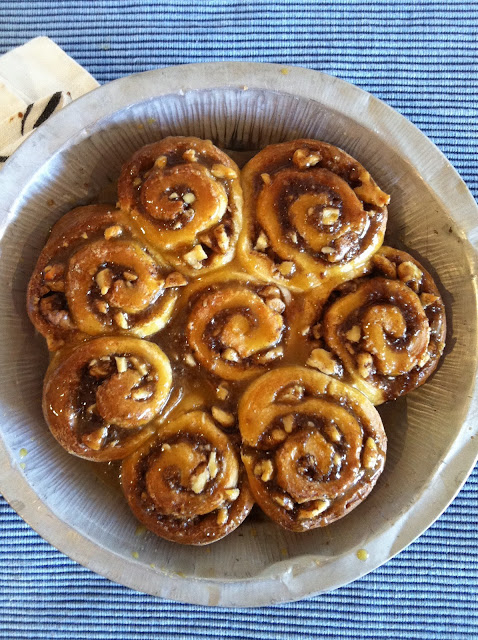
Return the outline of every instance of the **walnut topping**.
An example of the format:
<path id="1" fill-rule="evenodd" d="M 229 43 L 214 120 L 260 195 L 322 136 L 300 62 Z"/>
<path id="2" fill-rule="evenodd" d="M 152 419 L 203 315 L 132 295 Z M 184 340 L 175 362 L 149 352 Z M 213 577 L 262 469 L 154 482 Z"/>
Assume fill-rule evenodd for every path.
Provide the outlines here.
<path id="1" fill-rule="evenodd" d="M 139 388 L 132 391 L 131 397 L 136 401 L 145 400 L 151 397 L 153 394 L 152 390 L 148 388 L 142 387 L 144 388 Z"/>
<path id="2" fill-rule="evenodd" d="M 188 149 L 183 153 L 182 158 L 188 162 L 197 162 L 197 155 L 195 150 L 193 149 Z"/>
<path id="3" fill-rule="evenodd" d="M 125 357 L 120 357 L 116 356 L 115 359 L 118 373 L 122 373 L 127 371 L 128 365 L 127 361 Z"/>
<path id="4" fill-rule="evenodd" d="M 326 226 L 330 226 L 334 224 L 338 219 L 340 215 L 340 209 L 333 207 L 325 207 L 321 213 L 321 220 L 322 224 Z"/>
<path id="5" fill-rule="evenodd" d="M 287 277 L 291 277 L 295 272 L 296 268 L 295 263 L 291 261 L 285 261 L 278 265 L 278 270 L 281 275 L 287 278 Z"/>
<path id="6" fill-rule="evenodd" d="M 159 169 L 163 169 L 166 166 L 167 162 L 167 157 L 163 155 L 157 158 L 154 164 L 154 167 Z"/>
<path id="7" fill-rule="evenodd" d="M 346 338 L 351 342 L 359 342 L 361 338 L 361 330 L 359 325 L 354 325 L 345 335 Z"/>
<path id="8" fill-rule="evenodd" d="M 288 511 L 293 510 L 294 506 L 294 504 L 292 500 L 289 496 L 281 495 L 274 495 L 273 498 L 275 502 Z"/>
<path id="9" fill-rule="evenodd" d="M 320 250 L 320 252 L 326 255 L 330 255 L 335 253 L 335 249 L 333 247 L 327 246 L 323 246 Z"/>
<path id="10" fill-rule="evenodd" d="M 299 384 L 294 384 L 291 386 L 289 386 L 280 392 L 278 394 L 276 399 L 278 402 L 293 403 L 299 402 L 302 399 L 305 392 L 305 388 Z"/>
<path id="11" fill-rule="evenodd" d="M 104 426 L 93 432 L 82 436 L 82 442 L 88 447 L 93 450 L 98 451 L 102 448 L 105 439 L 107 434 L 107 428 L 108 427 Z"/>
<path id="12" fill-rule="evenodd" d="M 207 467 L 200 472 L 193 475 L 191 479 L 191 484 L 190 486 L 192 491 L 196 494 L 201 493 L 204 489 L 209 479 L 209 472 Z"/>
<path id="13" fill-rule="evenodd" d="M 282 356 L 283 354 L 283 348 L 279 346 L 271 349 L 263 354 L 257 357 L 256 361 L 261 364 L 266 364 Z"/>
<path id="14" fill-rule="evenodd" d="M 106 268 L 98 272 L 95 279 L 97 284 L 100 289 L 101 295 L 106 295 L 111 287 L 113 280 L 113 275 L 110 269 Z"/>
<path id="15" fill-rule="evenodd" d="M 211 410 L 213 418 L 220 424 L 225 427 L 231 427 L 235 422 L 235 418 L 233 414 L 225 411 L 217 406 L 213 406 Z"/>
<path id="16" fill-rule="evenodd" d="M 367 352 L 362 352 L 357 355 L 357 360 L 358 372 L 360 376 L 366 379 L 371 375 L 373 368 L 373 358 L 371 354 Z"/>
<path id="17" fill-rule="evenodd" d="M 421 280 L 423 276 L 423 272 L 411 261 L 407 261 L 400 264 L 397 269 L 397 274 L 400 280 L 405 283 L 413 290 L 418 293 Z"/>
<path id="18" fill-rule="evenodd" d="M 340 466 L 340 465 L 342 461 L 342 457 L 339 453 L 335 453 L 333 457 L 333 462 L 335 466 Z"/>
<path id="19" fill-rule="evenodd" d="M 220 164 L 214 164 L 211 169 L 211 172 L 214 177 L 220 179 L 233 179 L 237 178 L 237 173 L 233 168 Z"/>
<path id="20" fill-rule="evenodd" d="M 299 519 L 307 519 L 316 517 L 326 510 L 330 506 L 330 502 L 326 500 L 317 500 L 316 503 L 316 507 L 312 509 L 300 509 L 298 515 Z"/>
<path id="21" fill-rule="evenodd" d="M 142 376 L 146 376 L 148 373 L 148 367 L 145 362 L 140 362 L 136 357 L 132 356 L 130 358 L 131 365 L 132 364 L 135 368 Z"/>
<path id="22" fill-rule="evenodd" d="M 166 443 L 163 443 L 161 447 L 161 451 L 167 451 L 171 449 L 171 448 L 170 444 Z"/>
<path id="23" fill-rule="evenodd" d="M 97 406 L 95 402 L 94 404 L 90 405 L 86 410 L 87 413 L 91 415 L 96 412 L 96 408 Z"/>
<path id="24" fill-rule="evenodd" d="M 198 244 L 191 250 L 183 256 L 186 263 L 195 269 L 201 269 L 202 267 L 201 261 L 207 259 L 207 254 L 203 249 L 202 245 Z"/>
<path id="25" fill-rule="evenodd" d="M 321 348 L 313 349 L 306 363 L 306 365 L 317 369 L 327 375 L 338 375 L 339 371 L 339 367 L 337 362 L 329 352 Z"/>
<path id="26" fill-rule="evenodd" d="M 239 496 L 241 491 L 237 488 L 233 488 L 231 489 L 227 489 L 225 490 L 225 494 L 228 500 L 232 502 L 236 500 Z"/>
<path id="27" fill-rule="evenodd" d="M 298 149 L 294 152 L 292 160 L 295 165 L 300 169 L 304 169 L 313 166 L 317 165 L 322 159 L 320 154 L 318 151 L 310 153 L 308 149 Z"/>
<path id="28" fill-rule="evenodd" d="M 260 295 L 267 298 L 269 297 L 276 298 L 280 298 L 281 292 L 279 288 L 276 286 L 270 285 L 265 287 L 260 291 Z"/>
<path id="29" fill-rule="evenodd" d="M 177 192 L 172 192 L 168 197 L 169 200 L 178 200 L 179 198 L 179 196 Z"/>
<path id="30" fill-rule="evenodd" d="M 133 182 L 133 186 L 136 187 L 140 186 L 142 182 L 141 178 L 140 177 L 136 177 Z"/>
<path id="31" fill-rule="evenodd" d="M 373 256 L 372 262 L 374 266 L 385 275 L 388 279 L 397 279 L 397 269 L 396 264 L 391 261 L 386 257 L 379 254 Z"/>
<path id="32" fill-rule="evenodd" d="M 221 357 L 225 360 L 232 362 L 239 362 L 240 358 L 238 354 L 235 350 L 231 348 L 227 348 L 222 352 Z"/>
<path id="33" fill-rule="evenodd" d="M 293 431 L 295 419 L 294 421 L 294 416 L 293 414 L 289 414 L 285 416 L 284 416 L 282 420 L 282 422 L 285 432 L 289 434 Z"/>
<path id="34" fill-rule="evenodd" d="M 341 440 L 341 435 L 339 431 L 336 427 L 336 426 L 332 424 L 329 424 L 324 427 L 324 431 L 327 436 L 332 442 L 337 443 Z"/>
<path id="35" fill-rule="evenodd" d="M 129 271 L 124 271 L 122 275 L 123 275 L 123 279 L 127 281 L 132 282 L 136 281 L 138 278 L 138 276 L 136 274 Z"/>
<path id="36" fill-rule="evenodd" d="M 261 231 L 257 239 L 254 249 L 258 251 L 263 251 L 269 246 L 268 239 L 264 231 Z"/>
<path id="37" fill-rule="evenodd" d="M 277 313 L 282 314 L 286 307 L 285 303 L 279 298 L 270 298 L 266 300 L 266 302 L 267 306 Z"/>
<path id="38" fill-rule="evenodd" d="M 88 239 L 88 236 L 86 232 L 83 232 L 81 235 L 82 238 L 84 239 Z"/>
<path id="39" fill-rule="evenodd" d="M 168 274 L 165 279 L 164 288 L 180 287 L 188 285 L 188 281 L 180 272 L 173 272 Z"/>
<path id="40" fill-rule="evenodd" d="M 316 323 L 312 328 L 312 335 L 314 339 L 319 340 L 322 336 L 322 328 L 321 323 Z"/>
<path id="41" fill-rule="evenodd" d="M 270 185 L 271 183 L 271 179 L 270 175 L 266 173 L 262 173 L 261 176 L 262 180 L 265 185 Z"/>
<path id="42" fill-rule="evenodd" d="M 187 192 L 189 193 L 184 194 L 182 200 L 187 204 L 192 204 L 194 201 L 195 203 L 196 198 L 195 194 L 191 192 Z"/>
<path id="43" fill-rule="evenodd" d="M 223 224 L 221 224 L 213 230 L 213 234 L 218 248 L 221 253 L 225 254 L 228 250 L 230 246 L 230 239 L 227 233 Z"/>
<path id="44" fill-rule="evenodd" d="M 256 464 L 253 471 L 255 476 L 260 477 L 263 482 L 268 482 L 272 478 L 274 470 L 273 464 L 271 460 L 267 459 Z"/>
<path id="45" fill-rule="evenodd" d="M 114 320 L 117 325 L 122 329 L 128 329 L 128 320 L 127 316 L 124 312 L 118 311 L 114 316 Z"/>
<path id="46" fill-rule="evenodd" d="M 45 282 L 50 283 L 55 280 L 62 278 L 65 269 L 64 265 L 60 264 L 56 264 L 54 265 L 48 265 L 44 270 L 44 278 Z"/>
<path id="47" fill-rule="evenodd" d="M 216 394 L 220 401 L 221 400 L 226 400 L 229 395 L 229 391 L 223 382 L 217 387 L 216 392 Z"/>
<path id="48" fill-rule="evenodd" d="M 189 354 L 186 354 L 184 360 L 187 365 L 191 367 L 195 367 L 197 363 L 194 357 L 191 353 L 187 353 Z"/>
<path id="49" fill-rule="evenodd" d="M 363 466 L 367 469 L 372 469 L 376 466 L 378 455 L 378 451 L 377 446 L 372 437 L 368 437 L 365 443 L 363 454 Z"/>
<path id="50" fill-rule="evenodd" d="M 291 241 L 293 244 L 297 244 L 298 242 L 298 237 L 297 232 L 293 231 L 291 232 L 289 232 L 288 236 Z"/>
<path id="51" fill-rule="evenodd" d="M 96 301 L 95 302 L 95 307 L 97 311 L 103 314 L 105 314 L 108 312 L 109 306 L 104 300 L 98 300 Z"/>
<path id="52" fill-rule="evenodd" d="M 423 367 L 427 364 L 431 357 L 430 353 L 427 350 L 423 355 L 421 359 L 419 360 L 418 365 L 419 367 Z"/>
<path id="53" fill-rule="evenodd" d="M 217 462 L 216 451 L 212 451 L 209 458 L 208 463 L 208 472 L 210 476 L 211 479 L 214 479 L 217 475 L 219 468 Z"/>
<path id="54" fill-rule="evenodd" d="M 271 433 L 271 437 L 274 442 L 275 443 L 284 441 L 287 437 L 287 435 L 285 431 L 277 428 L 278 429 L 273 429 Z"/>
<path id="55" fill-rule="evenodd" d="M 109 368 L 109 358 L 108 362 L 104 361 L 103 362 L 99 362 L 95 359 L 89 362 L 89 369 L 88 371 L 91 376 L 97 378 L 101 378 L 106 377 L 109 373 L 110 369 Z"/>
<path id="56" fill-rule="evenodd" d="M 427 293 L 422 293 L 420 296 L 420 301 L 424 309 L 429 306 L 431 306 L 436 303 L 439 299 L 439 296 L 433 294 Z"/>
<path id="57" fill-rule="evenodd" d="M 221 507 L 218 511 L 217 520 L 217 524 L 221 526 L 222 525 L 226 524 L 228 520 L 228 509 L 224 507 Z"/>
<path id="58" fill-rule="evenodd" d="M 123 232 L 123 228 L 119 225 L 114 225 L 105 229 L 104 234 L 105 239 L 108 240 L 112 238 L 119 237 Z"/>

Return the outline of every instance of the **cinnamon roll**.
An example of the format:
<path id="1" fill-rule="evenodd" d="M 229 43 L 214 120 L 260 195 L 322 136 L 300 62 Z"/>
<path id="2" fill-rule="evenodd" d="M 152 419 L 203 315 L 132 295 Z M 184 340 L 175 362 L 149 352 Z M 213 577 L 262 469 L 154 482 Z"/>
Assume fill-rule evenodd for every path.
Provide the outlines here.
<path id="1" fill-rule="evenodd" d="M 379 414 L 360 392 L 319 372 L 301 367 L 284 367 L 268 372 L 253 382 L 241 398 L 239 406 L 239 424 L 243 445 L 242 457 L 254 498 L 265 513 L 284 528 L 296 531 L 303 531 L 326 525 L 342 517 L 358 506 L 371 491 L 383 469 L 386 452 L 386 437 Z"/>
<path id="2" fill-rule="evenodd" d="M 155 423 L 169 395 L 172 383 L 172 373 L 169 361 L 163 351 L 156 345 L 136 338 L 116 336 L 96 338 L 56 354 L 52 361 L 45 377 L 43 393 L 43 409 L 45 418 L 54 437 L 69 453 L 94 461 L 107 461 L 120 459 L 131 453 L 153 434 L 156 428 Z"/>
<path id="3" fill-rule="evenodd" d="M 187 345 L 191 351 L 185 358 L 192 358 L 211 373 L 226 380 L 243 380 L 257 375 L 282 359 L 287 336 L 287 312 L 291 299 L 289 292 L 276 286 L 264 285 L 250 277 L 239 273 L 221 273 L 216 276 L 194 283 L 185 289 L 185 295 L 189 296 L 189 307 L 185 334 Z"/>
<path id="4" fill-rule="evenodd" d="M 230 438 L 218 427 L 211 414 L 202 410 L 194 410 L 182 414 L 160 428 L 156 436 L 127 458 L 122 465 L 122 484 L 124 493 L 135 516 L 149 529 L 165 539 L 184 544 L 203 545 L 219 540 L 239 526 L 251 510 L 253 501 L 238 453 Z"/>
<path id="5" fill-rule="evenodd" d="M 330 302 L 326 303 L 319 327 L 325 343 L 335 358 L 339 359 L 346 371 L 348 380 L 377 405 L 385 401 L 399 397 L 423 384 L 436 368 L 445 344 L 446 323 L 444 306 L 438 290 L 431 276 L 420 263 L 407 253 L 388 247 L 384 247 L 373 257 L 370 275 L 345 285 L 333 294 Z"/>
<path id="6" fill-rule="evenodd" d="M 142 147 L 123 167 L 118 185 L 119 203 L 129 215 L 137 230 L 154 250 L 170 264 L 186 275 L 196 275 L 223 265 L 232 259 L 242 221 L 242 191 L 239 178 L 239 169 L 232 159 L 208 141 L 192 137 L 178 137 L 165 138 L 159 142 Z"/>
<path id="7" fill-rule="evenodd" d="M 303 291 L 326 282 L 332 287 L 360 275 L 366 262 L 382 243 L 386 224 L 389 198 L 376 184 L 364 167 L 343 151 L 331 145 L 315 140 L 301 139 L 268 146 L 251 159 L 242 171 L 244 195 L 244 224 L 238 245 L 238 254 L 245 268 L 251 273 L 267 281 L 271 280 L 297 291 Z"/>
<path id="8" fill-rule="evenodd" d="M 46 337 L 50 350 L 56 350 L 77 333 L 91 335 L 119 333 L 147 336 L 162 329 L 171 316 L 178 294 L 178 286 L 183 286 L 187 281 L 182 275 L 158 264 L 144 247 L 134 238 L 122 213 L 107 205 L 92 205 L 78 208 L 65 215 L 54 227 L 50 237 L 39 258 L 28 288 L 28 309 L 33 325 Z"/>

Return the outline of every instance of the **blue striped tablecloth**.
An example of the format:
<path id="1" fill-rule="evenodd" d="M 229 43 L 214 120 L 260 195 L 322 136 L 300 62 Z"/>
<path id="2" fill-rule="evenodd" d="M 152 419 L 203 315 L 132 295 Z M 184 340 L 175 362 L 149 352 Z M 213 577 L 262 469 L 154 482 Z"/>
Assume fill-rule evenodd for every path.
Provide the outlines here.
<path id="1" fill-rule="evenodd" d="M 430 0 L 375 1 L 277 0 L 273 2 L 217 0 L 184 3 L 179 0 L 28 0 L 2 0 L 0 7 L 0 54 L 38 35 L 48 35 L 101 82 L 161 66 L 201 61 L 250 60 L 305 66 L 335 75 L 366 89 L 405 115 L 436 143 L 464 178 L 475 197 L 478 193 L 477 149 L 478 145 L 478 3 L 445 2 Z M 254 610 L 211 609 L 158 600 L 109 582 L 72 562 L 40 538 L 0 499 L 0 639 L 153 639 L 151 638 L 311 639 L 478 638 L 478 472 L 476 468 L 458 497 L 439 520 L 416 542 L 386 565 L 361 580 L 329 594 L 295 603 Z"/>

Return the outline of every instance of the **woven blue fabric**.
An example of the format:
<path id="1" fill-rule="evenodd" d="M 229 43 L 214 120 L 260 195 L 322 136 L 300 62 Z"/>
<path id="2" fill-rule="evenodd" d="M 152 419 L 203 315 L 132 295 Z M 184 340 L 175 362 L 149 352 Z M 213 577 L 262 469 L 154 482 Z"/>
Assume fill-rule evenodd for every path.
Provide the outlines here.
<path id="1" fill-rule="evenodd" d="M 301 65 L 339 76 L 373 93 L 409 118 L 436 143 L 463 177 L 476 198 L 478 194 L 477 152 L 478 144 L 478 4 L 461 2 L 356 0 L 332 2 L 322 0 L 224 1 L 201 0 L 184 4 L 178 0 L 102 0 L 83 2 L 76 0 L 2 0 L 0 7 L 0 54 L 38 35 L 50 36 L 101 82 L 161 66 L 192 62 L 238 59 Z M 254 610 L 211 609 L 162 601 L 116 585 L 77 565 L 47 544 L 21 520 L 5 502 L 0 503 L 0 638 L 97 640 L 206 638 L 211 639 L 389 639 L 393 638 L 442 639 L 478 638 L 478 469 L 443 516 L 417 542 L 374 573 L 333 593 L 295 603 Z"/>

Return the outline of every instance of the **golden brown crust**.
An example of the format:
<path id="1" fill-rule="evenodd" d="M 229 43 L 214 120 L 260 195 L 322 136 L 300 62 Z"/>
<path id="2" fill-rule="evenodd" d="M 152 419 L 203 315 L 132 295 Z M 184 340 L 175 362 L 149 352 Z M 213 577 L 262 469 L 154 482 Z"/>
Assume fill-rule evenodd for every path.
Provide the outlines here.
<path id="1" fill-rule="evenodd" d="M 302 531 L 326 525 L 344 516 L 359 504 L 371 491 L 383 469 L 386 452 L 386 437 L 379 414 L 359 392 L 321 373 L 301 367 L 283 367 L 267 373 L 252 383 L 239 402 L 239 423 L 243 444 L 242 456 L 253 495 L 266 514 L 283 527 L 295 531 Z"/>
<path id="2" fill-rule="evenodd" d="M 316 336 L 321 343 L 317 346 L 330 350 L 332 357 L 343 365 L 346 380 L 355 386 L 375 404 L 401 396 L 423 384 L 435 369 L 444 348 L 446 325 L 444 305 L 433 279 L 420 263 L 407 253 L 388 247 L 383 247 L 371 260 L 369 276 L 351 282 L 338 289 L 317 313 L 315 321 Z"/>
<path id="3" fill-rule="evenodd" d="M 330 288 L 361 274 L 364 263 L 381 245 L 386 224 L 389 196 L 379 189 L 367 171 L 355 159 L 336 147 L 316 140 L 303 139 L 268 146 L 251 159 L 242 172 L 244 195 L 244 223 L 238 246 L 239 257 L 247 270 L 267 281 L 274 281 L 297 291 L 304 291 L 324 283 Z"/>
<path id="4" fill-rule="evenodd" d="M 52 361 L 45 377 L 43 392 L 43 412 L 52 434 L 67 451 L 77 456 L 95 461 L 105 461 L 121 459 L 132 452 L 154 433 L 156 426 L 154 420 L 158 418 L 170 392 L 172 381 L 172 373 L 168 358 L 160 348 L 151 343 L 134 338 L 116 336 L 92 339 L 64 352 L 58 352 Z"/>
<path id="5" fill-rule="evenodd" d="M 146 336 L 163 328 L 171 316 L 178 293 L 178 286 L 168 286 L 168 280 L 171 276 L 171 268 L 161 267 L 133 236 L 123 213 L 108 205 L 90 205 L 70 211 L 53 227 L 50 237 L 40 256 L 29 284 L 27 299 L 28 312 L 35 327 L 46 337 L 50 350 L 55 350 L 78 334 L 97 335 L 113 333 Z"/>
<path id="6" fill-rule="evenodd" d="M 192 137 L 175 136 L 141 148 L 123 167 L 118 185 L 119 201 L 122 208 L 128 213 L 133 224 L 144 239 L 158 255 L 186 275 L 195 276 L 224 265 L 232 259 L 242 221 L 242 191 L 239 178 L 240 172 L 233 160 L 208 141 Z"/>
<path id="7" fill-rule="evenodd" d="M 219 429 L 211 414 L 203 410 L 185 412 L 161 427 L 156 436 L 124 461 L 122 467 L 122 486 L 130 507 L 137 518 L 148 528 L 161 537 L 181 544 L 202 545 L 211 543 L 222 538 L 239 526 L 251 510 L 253 501 L 245 475 L 241 469 L 239 454 L 229 437 Z"/>

